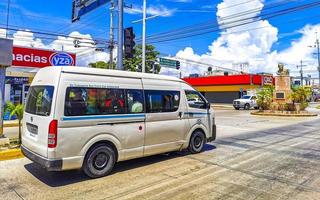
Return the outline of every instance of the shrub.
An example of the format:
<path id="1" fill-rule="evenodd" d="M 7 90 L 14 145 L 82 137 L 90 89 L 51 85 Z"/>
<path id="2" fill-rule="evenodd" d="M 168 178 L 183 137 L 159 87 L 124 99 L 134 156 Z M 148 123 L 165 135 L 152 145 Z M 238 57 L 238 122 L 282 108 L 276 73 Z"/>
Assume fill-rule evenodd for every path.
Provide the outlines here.
<path id="1" fill-rule="evenodd" d="M 291 95 L 291 98 L 293 102 L 293 104 L 298 103 L 300 103 L 300 110 L 304 110 L 308 107 L 309 103 L 308 104 L 308 99 L 310 99 L 312 92 L 311 88 L 307 87 L 305 87 L 299 86 L 301 87 L 294 88 L 294 89 Z"/>
<path id="2" fill-rule="evenodd" d="M 269 110 L 273 99 L 273 86 L 264 86 L 259 92 L 258 90 L 257 97 L 257 105 L 258 105 L 260 109 L 265 110 Z"/>
<path id="3" fill-rule="evenodd" d="M 285 110 L 288 111 L 295 111 L 296 109 L 294 104 L 292 103 L 286 103 L 285 106 Z"/>
<path id="4" fill-rule="evenodd" d="M 286 109 L 286 103 L 278 103 L 278 110 L 281 111 L 285 111 Z"/>

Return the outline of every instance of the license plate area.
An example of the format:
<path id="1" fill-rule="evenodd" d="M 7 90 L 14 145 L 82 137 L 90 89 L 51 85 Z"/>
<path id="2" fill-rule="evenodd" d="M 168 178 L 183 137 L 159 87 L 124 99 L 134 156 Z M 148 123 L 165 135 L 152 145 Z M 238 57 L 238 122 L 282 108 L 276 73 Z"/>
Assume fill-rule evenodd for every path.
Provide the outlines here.
<path id="1" fill-rule="evenodd" d="M 35 124 L 26 123 L 28 132 L 32 134 L 37 135 L 38 133 L 38 126 L 34 125 Z"/>

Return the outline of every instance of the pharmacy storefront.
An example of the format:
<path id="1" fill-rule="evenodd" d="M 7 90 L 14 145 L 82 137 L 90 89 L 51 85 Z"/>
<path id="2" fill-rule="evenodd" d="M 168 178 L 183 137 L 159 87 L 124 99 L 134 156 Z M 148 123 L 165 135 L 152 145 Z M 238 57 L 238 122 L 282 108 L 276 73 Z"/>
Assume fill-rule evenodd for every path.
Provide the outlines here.
<path id="1" fill-rule="evenodd" d="M 11 101 L 16 104 L 25 102 L 26 97 L 29 87 L 30 83 L 32 82 L 33 78 L 40 68 L 48 66 L 74 66 L 76 63 L 76 55 L 71 53 L 54 51 L 42 49 L 25 47 L 13 46 L 13 61 L 12 66 L 8 67 L 6 71 L 5 86 L 5 102 Z"/>

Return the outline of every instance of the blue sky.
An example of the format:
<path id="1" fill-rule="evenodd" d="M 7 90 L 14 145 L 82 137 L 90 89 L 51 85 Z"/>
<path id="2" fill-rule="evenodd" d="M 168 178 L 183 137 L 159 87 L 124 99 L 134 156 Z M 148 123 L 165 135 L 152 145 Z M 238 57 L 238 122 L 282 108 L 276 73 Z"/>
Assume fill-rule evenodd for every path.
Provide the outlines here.
<path id="1" fill-rule="evenodd" d="M 29 29 L 35 31 L 57 32 L 67 34 L 77 30 L 82 34 L 89 34 L 94 38 L 99 38 L 108 39 L 109 35 L 109 5 L 106 5 L 83 17 L 78 23 L 71 24 L 71 0 L 54 0 L 49 1 L 37 0 L 11 0 L 9 27 L 21 29 Z M 147 35 L 151 35 L 184 27 L 206 22 L 217 23 L 217 5 L 223 1 L 213 0 L 148 0 L 149 13 L 164 15 L 148 21 Z M 308 24 L 315 25 L 319 23 L 320 15 L 320 6 L 314 8 L 270 19 L 268 21 L 271 25 L 277 29 L 277 40 L 272 43 L 271 48 L 267 51 L 275 51 L 279 52 L 290 47 L 292 42 L 300 39 L 303 34 L 298 32 Z M 207 34 L 189 38 L 167 42 L 155 44 L 159 51 L 166 54 L 173 55 L 187 47 L 192 47 L 193 53 L 197 55 L 202 55 L 209 52 L 209 47 L 213 42 L 219 38 L 221 32 L 212 32 Z M 141 35 L 141 24 L 132 24 L 132 21 L 141 19 L 142 15 L 139 11 L 142 6 L 142 0 L 126 0 L 127 5 L 133 4 L 133 10 L 127 10 L 124 21 L 125 27 L 133 26 L 138 39 Z M 285 3 L 282 7 L 278 7 L 274 9 L 263 9 L 261 13 L 267 13 L 275 10 L 310 2 L 315 2 L 315 0 L 308 1 L 298 0 L 267 0 L 263 2 L 265 7 L 281 2 Z M 4 27 L 6 22 L 7 0 L 0 1 L 0 27 Z M 246 7 L 246 2 L 251 2 L 249 0 L 234 1 L 234 8 L 237 8 L 236 4 L 241 4 L 242 9 Z M 53 41 L 46 39 L 42 39 L 43 44 L 49 43 Z M 248 3 L 246 9 L 250 10 L 252 4 Z M 246 30 L 245 26 L 242 30 Z M 228 5 L 230 6 L 230 0 Z"/>

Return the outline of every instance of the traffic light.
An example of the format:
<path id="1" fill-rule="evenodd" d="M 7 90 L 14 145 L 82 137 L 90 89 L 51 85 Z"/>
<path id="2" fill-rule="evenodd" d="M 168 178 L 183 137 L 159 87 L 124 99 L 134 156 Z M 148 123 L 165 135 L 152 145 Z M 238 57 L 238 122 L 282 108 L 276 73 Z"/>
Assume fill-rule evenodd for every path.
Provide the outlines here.
<path id="1" fill-rule="evenodd" d="M 133 27 L 129 27 L 124 30 L 124 38 L 125 54 L 125 58 L 133 58 L 133 56 L 135 52 L 134 48 L 135 46 L 135 41 L 134 43 L 135 35 L 133 31 Z"/>
<path id="2" fill-rule="evenodd" d="M 180 61 L 176 61 L 176 69 L 179 70 L 180 68 Z"/>

